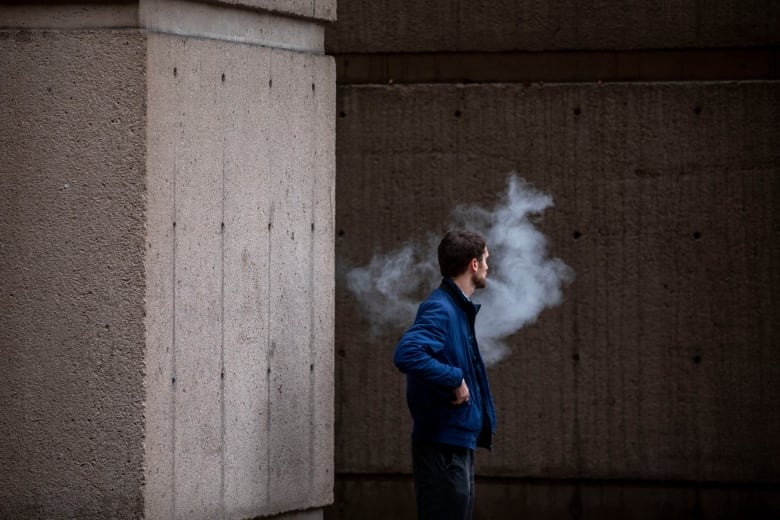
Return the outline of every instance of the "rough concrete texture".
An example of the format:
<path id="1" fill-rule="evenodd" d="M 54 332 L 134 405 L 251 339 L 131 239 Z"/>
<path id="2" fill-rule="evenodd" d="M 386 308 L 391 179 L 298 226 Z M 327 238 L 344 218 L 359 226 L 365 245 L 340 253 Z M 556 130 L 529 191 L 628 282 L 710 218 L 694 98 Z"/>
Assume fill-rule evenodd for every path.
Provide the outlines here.
<path id="1" fill-rule="evenodd" d="M 780 44 L 780 8 L 776 2 L 720 0 L 705 3 L 670 1 L 648 3 L 641 0 L 590 2 L 571 0 L 556 2 L 493 0 L 489 1 L 445 2 L 438 1 L 404 2 L 393 0 L 339 0 L 338 21 L 327 29 L 327 51 L 333 53 L 355 52 L 490 51 L 533 50 L 638 49 L 765 46 Z"/>
<path id="2" fill-rule="evenodd" d="M 512 355 L 489 371 L 500 420 L 494 450 L 477 454 L 478 474 L 509 477 L 780 483 L 780 363 L 777 358 L 780 274 L 777 232 L 780 227 L 780 90 L 775 82 L 642 84 L 349 86 L 339 88 L 337 230 L 337 257 L 343 268 L 366 264 L 375 252 L 383 253 L 446 228 L 450 211 L 461 202 L 493 205 L 512 169 L 556 200 L 539 227 L 550 239 L 551 252 L 573 267 L 577 280 L 565 291 L 565 302 L 511 339 Z M 346 474 L 409 472 L 409 424 L 402 377 L 392 365 L 392 350 L 401 330 L 376 338 L 340 277 L 337 282 L 337 469 Z"/>
<path id="3" fill-rule="evenodd" d="M 325 505 L 332 501 L 333 467 L 334 174 L 335 67 L 331 58 L 218 41 L 149 35 L 149 54 L 147 332 L 146 516 L 150 518 L 245 518 Z"/>
<path id="4" fill-rule="evenodd" d="M 770 488 L 752 487 L 731 487 L 722 485 L 599 481 L 522 481 L 482 478 L 476 478 L 475 520 L 514 520 L 519 518 L 533 520 L 570 520 L 574 518 L 593 518 L 609 520 L 654 520 L 659 518 L 675 520 L 726 518 L 774 519 L 780 514 L 780 496 Z M 414 490 L 411 477 L 353 477 L 339 478 L 336 487 L 336 503 L 325 511 L 325 520 L 368 518 L 375 520 L 393 520 L 401 518 L 415 518 Z M 377 497 L 394 497 L 394 500 L 377 500 Z"/>
<path id="5" fill-rule="evenodd" d="M 137 32 L 41 32 L 0 30 L 0 147 L 3 157 L 0 167 L 0 336 L 4 370 L 0 392 L 0 508 L 1 518 L 137 518 L 143 514 L 144 229 L 145 151 L 145 38 Z"/>

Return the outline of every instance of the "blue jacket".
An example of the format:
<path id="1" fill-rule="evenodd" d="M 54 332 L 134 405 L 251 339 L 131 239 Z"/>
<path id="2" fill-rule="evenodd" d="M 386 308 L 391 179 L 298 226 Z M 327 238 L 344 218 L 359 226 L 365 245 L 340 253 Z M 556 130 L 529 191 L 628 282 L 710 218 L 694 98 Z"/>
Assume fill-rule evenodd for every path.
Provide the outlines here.
<path id="1" fill-rule="evenodd" d="M 419 306 L 414 324 L 402 337 L 395 349 L 394 360 L 396 366 L 407 375 L 407 401 L 414 421 L 413 438 L 419 441 L 430 441 L 471 448 L 482 447 L 490 448 L 496 423 L 494 406 L 483 361 L 480 355 L 473 325 L 480 306 L 469 301 L 451 279 L 445 278 L 440 286 Z M 464 378 L 470 392 L 470 401 L 453 406 L 454 392 Z"/>

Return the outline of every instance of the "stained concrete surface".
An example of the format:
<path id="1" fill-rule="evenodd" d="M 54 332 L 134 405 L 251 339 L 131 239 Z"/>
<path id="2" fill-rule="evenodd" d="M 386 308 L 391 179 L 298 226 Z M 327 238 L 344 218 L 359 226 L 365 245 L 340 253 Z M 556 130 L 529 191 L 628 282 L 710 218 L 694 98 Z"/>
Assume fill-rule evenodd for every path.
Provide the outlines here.
<path id="1" fill-rule="evenodd" d="M 709 518 L 778 517 L 780 415 L 777 411 L 780 365 L 773 357 L 780 288 L 777 247 L 780 120 L 776 61 L 780 16 L 776 6 L 760 2 L 659 3 L 487 2 L 371 2 L 342 0 L 337 23 L 326 29 L 326 49 L 336 57 L 339 84 L 338 127 L 337 255 L 340 274 L 429 233 L 443 233 L 453 207 L 462 203 L 494 204 L 512 169 L 556 201 L 538 226 L 550 238 L 550 252 L 573 267 L 577 280 L 564 291 L 564 302 L 512 337 L 512 356 L 489 370 L 500 417 L 494 451 L 477 454 L 477 517 Z M 392 367 L 392 351 L 401 330 L 377 335 L 340 277 L 337 281 L 337 352 L 336 503 L 328 512 L 331 518 L 411 516 L 409 421 L 403 377 Z"/>
<path id="2" fill-rule="evenodd" d="M 759 1 L 719 0 L 705 3 L 666 1 L 649 3 L 640 0 L 585 3 L 574 0 L 545 2 L 497 0 L 460 2 L 423 1 L 417 2 L 402 2 L 391 0 L 340 0 L 338 22 L 326 29 L 327 52 L 338 54 L 350 52 L 368 53 L 383 52 L 449 52 L 478 51 L 501 52 L 519 50 L 535 51 L 604 49 L 608 50 L 770 46 L 780 44 L 780 7 L 775 3 Z"/>
<path id="3" fill-rule="evenodd" d="M 500 422 L 494 450 L 478 457 L 481 475 L 553 478 L 634 478 L 709 481 L 777 482 L 780 463 L 780 414 L 775 404 L 780 396 L 780 364 L 774 358 L 780 285 L 779 252 L 773 240 L 778 227 L 780 91 L 770 82 L 750 83 L 676 84 L 407 86 L 345 87 L 339 89 L 337 255 L 345 266 L 366 264 L 375 252 L 389 252 L 407 242 L 446 228 L 452 208 L 466 202 L 492 206 L 512 169 L 555 199 L 540 227 L 550 237 L 552 254 L 562 258 L 576 271 L 577 281 L 566 291 L 564 303 L 512 338 L 512 357 L 489 370 Z M 341 282 L 338 287 L 338 379 L 337 468 L 348 473 L 396 473 L 409 471 L 408 423 L 403 379 L 390 363 L 396 336 L 373 338 L 360 308 Z"/>

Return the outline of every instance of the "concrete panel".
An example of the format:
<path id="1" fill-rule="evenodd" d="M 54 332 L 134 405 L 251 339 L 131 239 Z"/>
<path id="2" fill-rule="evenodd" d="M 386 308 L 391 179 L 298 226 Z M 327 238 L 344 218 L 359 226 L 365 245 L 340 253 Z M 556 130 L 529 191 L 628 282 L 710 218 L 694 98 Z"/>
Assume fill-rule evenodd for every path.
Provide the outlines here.
<path id="1" fill-rule="evenodd" d="M 252 53 L 240 48 L 227 50 L 224 56 L 225 81 L 220 88 L 220 109 L 223 113 L 221 135 L 225 136 L 224 143 L 224 275 L 224 395 L 225 503 L 230 517 L 250 518 L 254 512 L 267 510 L 268 427 L 267 374 L 268 313 L 267 306 L 269 292 L 267 268 L 269 253 L 268 212 L 270 205 L 270 193 L 266 185 L 271 176 L 268 141 L 274 130 L 268 83 L 270 79 L 270 53 Z"/>
<path id="2" fill-rule="evenodd" d="M 313 421 L 311 436 L 312 464 L 311 468 L 312 496 L 317 498 L 318 503 L 333 503 L 334 457 L 334 403 L 335 399 L 334 378 L 335 370 L 334 347 L 335 312 L 335 214 L 336 181 L 335 136 L 336 79 L 335 66 L 319 66 L 312 69 L 312 85 L 317 92 L 312 117 L 316 124 L 312 131 L 315 140 L 311 168 L 313 175 L 312 191 L 311 272 L 312 309 L 311 346 L 313 355 L 312 364 L 310 413 Z"/>
<path id="3" fill-rule="evenodd" d="M 332 179 L 332 170 L 324 170 L 321 180 L 317 174 L 319 160 L 314 158 L 320 139 L 315 133 L 319 126 L 312 123 L 319 97 L 326 101 L 322 82 L 318 95 L 314 60 L 307 56 L 276 54 L 272 57 L 271 70 L 274 85 L 271 94 L 272 115 L 277 131 L 273 135 L 270 145 L 273 150 L 271 166 L 274 175 L 269 184 L 272 199 L 269 224 L 271 251 L 267 268 L 270 287 L 268 306 L 270 324 L 269 377 L 269 465 L 269 494 L 272 506 L 280 511 L 294 507 L 297 498 L 293 491 L 309 496 L 318 488 L 316 495 L 325 499 L 321 483 L 313 480 L 319 472 L 313 472 L 310 465 L 315 454 L 316 431 L 313 418 L 315 404 L 328 393 L 315 396 L 315 350 L 318 346 L 314 331 L 315 309 L 320 306 L 312 298 L 316 283 L 313 245 L 315 232 L 314 211 L 315 197 L 327 200 L 331 195 L 328 179 Z M 320 315 L 328 312 L 325 307 L 316 312 Z M 314 191 L 319 185 L 322 195 Z M 327 77 L 334 79 L 332 71 Z"/>
<path id="4" fill-rule="evenodd" d="M 499 431 L 494 450 L 477 456 L 480 474 L 524 477 L 659 479 L 776 483 L 780 478 L 780 414 L 775 404 L 780 396 L 780 364 L 771 356 L 778 337 L 779 252 L 773 238 L 778 227 L 780 90 L 775 82 L 750 83 L 561 85 L 342 87 L 339 91 L 338 143 L 337 256 L 343 268 L 367 263 L 375 252 L 383 253 L 446 228 L 450 209 L 463 202 L 494 204 L 512 168 L 538 188 L 551 193 L 556 203 L 540 226 L 551 241 L 553 252 L 573 267 L 578 279 L 566 292 L 564 304 L 512 338 L 512 357 L 490 370 L 499 416 Z M 337 395 L 337 469 L 347 473 L 409 471 L 408 423 L 403 396 L 403 377 L 391 366 L 392 349 L 401 330 L 376 337 L 341 280 L 337 285 Z"/>
<path id="5" fill-rule="evenodd" d="M 0 166 L 0 343 L 3 349 L 4 373 L 0 387 L 0 518 L 138 518 L 143 512 L 144 237 L 145 43 L 142 35 L 130 32 L 40 32 L 7 30 L 0 32 L 0 147 L 4 158 Z"/>
<path id="6" fill-rule="evenodd" d="M 587 4 L 575 1 L 557 2 L 474 1 L 466 2 L 410 2 L 358 0 L 340 0 L 338 21 L 326 30 L 326 49 L 333 53 L 356 52 L 383 52 L 556 50 L 730 47 L 778 45 L 780 35 L 780 9 L 776 4 L 757 1 L 718 0 L 703 6 L 690 2 L 672 1 L 649 3 L 636 0 L 629 2 L 607 1 Z"/>
<path id="7" fill-rule="evenodd" d="M 183 112 L 178 115 L 178 133 L 183 145 L 175 149 L 174 192 L 175 240 L 174 262 L 176 311 L 174 316 L 175 360 L 173 373 L 175 410 L 174 452 L 176 511 L 177 518 L 216 517 L 222 510 L 222 385 L 221 380 L 223 345 L 223 265 L 221 224 L 223 215 L 223 139 L 219 139 L 222 127 L 222 110 L 218 103 L 218 90 L 222 69 L 220 60 L 210 59 L 211 49 L 196 44 L 182 47 L 183 52 L 178 56 L 181 66 L 175 85 L 184 100 Z"/>
<path id="8" fill-rule="evenodd" d="M 161 114 L 171 114 L 171 119 L 180 117 L 184 104 L 176 90 L 169 87 L 178 73 L 170 64 L 175 62 L 173 49 L 157 45 L 151 40 L 147 61 L 147 108 L 149 113 L 147 128 L 147 172 L 146 301 L 146 389 L 145 460 L 154 462 L 146 465 L 144 506 L 146 518 L 175 518 L 175 498 L 174 481 L 175 469 L 173 448 L 175 428 L 175 316 L 176 312 L 175 267 L 175 173 L 177 166 L 175 150 L 182 145 L 182 136 L 177 124 L 175 131 L 168 131 Z"/>
<path id="9" fill-rule="evenodd" d="M 162 350 L 148 354 L 167 375 L 146 379 L 158 405 L 149 423 L 171 426 L 147 428 L 147 472 L 155 482 L 146 489 L 148 517 L 245 518 L 325 505 L 332 500 L 333 383 L 332 372 L 333 316 L 333 237 L 335 68 L 331 58 L 226 42 L 151 35 L 149 45 L 150 94 L 161 111 L 149 114 L 150 154 L 158 162 L 150 167 L 150 225 L 153 214 L 156 240 L 148 249 L 167 251 L 173 258 L 154 267 L 160 272 L 150 293 L 166 294 L 174 301 L 154 300 L 164 316 L 173 309 L 173 333 L 164 321 L 156 321 L 149 337 L 161 337 L 160 350 L 172 335 L 172 354 Z"/>

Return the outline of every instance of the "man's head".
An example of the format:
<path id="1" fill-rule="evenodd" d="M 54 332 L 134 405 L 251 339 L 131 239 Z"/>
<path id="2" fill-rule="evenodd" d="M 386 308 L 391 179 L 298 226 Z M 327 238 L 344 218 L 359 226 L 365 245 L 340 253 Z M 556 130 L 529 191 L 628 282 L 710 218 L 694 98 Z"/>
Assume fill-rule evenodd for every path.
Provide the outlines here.
<path id="1" fill-rule="evenodd" d="M 467 273 L 476 288 L 481 288 L 485 287 L 487 271 L 487 259 L 488 253 L 485 240 L 482 236 L 476 233 L 465 231 L 449 231 L 443 238 L 438 247 L 438 259 L 441 273 L 443 277 L 455 278 Z"/>

